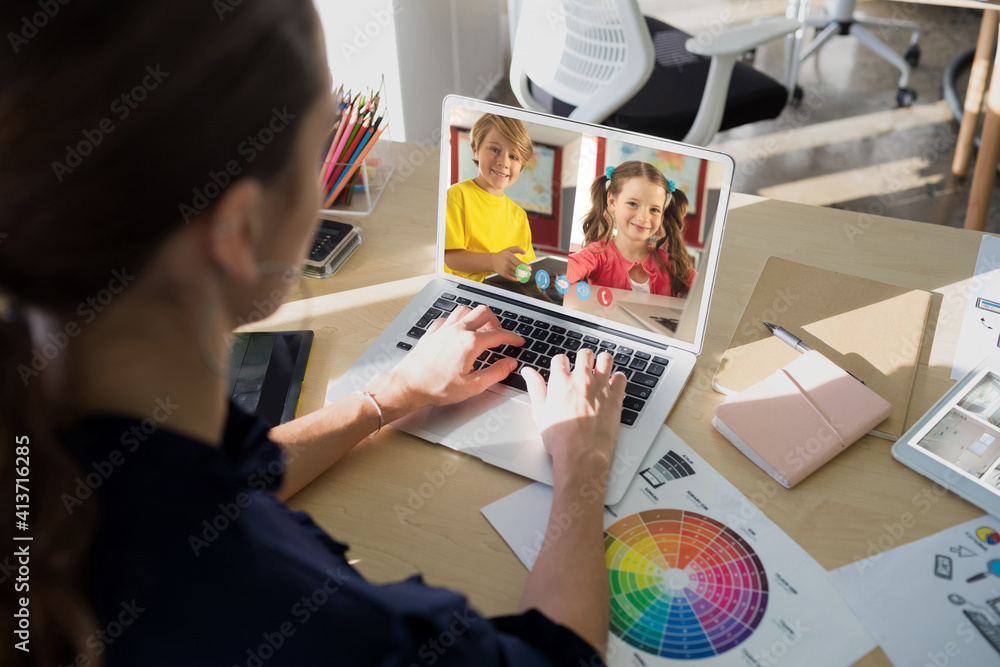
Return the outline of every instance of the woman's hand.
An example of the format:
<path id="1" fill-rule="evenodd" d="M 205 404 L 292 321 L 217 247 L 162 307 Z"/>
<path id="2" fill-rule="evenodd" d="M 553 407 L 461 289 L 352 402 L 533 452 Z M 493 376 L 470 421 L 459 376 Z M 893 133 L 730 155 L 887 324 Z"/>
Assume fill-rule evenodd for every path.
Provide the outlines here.
<path id="1" fill-rule="evenodd" d="M 522 371 L 535 408 L 535 418 L 541 430 L 544 444 L 553 457 L 554 485 L 551 510 L 544 538 L 519 605 L 522 610 L 536 608 L 553 620 L 570 628 L 603 654 L 608 635 L 607 603 L 609 592 L 603 539 L 604 491 L 617 436 L 626 380 L 621 373 L 611 374 L 613 358 L 610 354 L 602 353 L 595 363 L 594 354 L 588 347 L 577 351 L 576 368 L 571 372 L 566 355 L 553 356 L 550 366 L 550 380 L 547 388 L 538 372 Z"/>
<path id="2" fill-rule="evenodd" d="M 507 344 L 517 346 L 523 345 L 524 339 L 519 335 L 501 328 L 497 318 L 487 306 L 482 305 L 471 311 L 463 306 L 457 306 L 447 319 L 438 319 L 429 326 L 427 332 L 394 370 L 373 380 L 368 388 L 376 397 L 385 412 L 385 421 L 389 422 L 427 405 L 445 405 L 458 402 L 480 393 L 490 386 L 504 379 L 517 366 L 514 360 L 505 358 L 482 370 L 473 370 L 473 363 L 484 350 Z"/>
<path id="3" fill-rule="evenodd" d="M 595 360 L 594 353 L 588 347 L 578 351 L 575 369 L 570 371 L 568 358 L 564 354 L 553 357 L 550 366 L 550 378 L 547 386 L 539 373 L 527 368 L 522 371 L 533 404 L 535 420 L 541 432 L 546 448 L 552 456 L 556 476 L 569 474 L 585 465 L 588 472 L 606 470 L 610 464 L 617 439 L 626 380 L 622 373 L 611 374 L 613 359 L 612 354 L 603 353 Z"/>

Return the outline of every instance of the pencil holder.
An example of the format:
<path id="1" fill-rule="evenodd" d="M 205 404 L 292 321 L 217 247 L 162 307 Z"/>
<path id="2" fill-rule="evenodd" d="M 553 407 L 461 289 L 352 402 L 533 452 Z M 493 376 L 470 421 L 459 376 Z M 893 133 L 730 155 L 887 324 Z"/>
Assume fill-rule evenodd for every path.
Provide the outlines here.
<path id="1" fill-rule="evenodd" d="M 335 162 L 320 162 L 319 167 L 321 189 L 323 193 L 320 212 L 341 215 L 367 215 L 371 213 L 394 170 L 394 165 L 390 158 L 389 131 L 387 127 L 377 138 L 364 156 L 353 163 Z"/>

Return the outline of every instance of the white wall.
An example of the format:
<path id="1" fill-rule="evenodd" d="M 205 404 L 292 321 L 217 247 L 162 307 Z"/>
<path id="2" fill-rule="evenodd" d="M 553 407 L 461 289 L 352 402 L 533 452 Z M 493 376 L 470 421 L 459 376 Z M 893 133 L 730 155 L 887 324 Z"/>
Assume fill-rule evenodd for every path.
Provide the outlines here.
<path id="1" fill-rule="evenodd" d="M 501 0 L 315 0 L 325 30 L 328 56 L 334 81 L 356 89 L 376 85 L 384 73 L 388 98 L 392 139 L 428 143 L 438 143 L 442 99 L 446 94 L 455 93 L 483 99 L 491 85 L 508 74 L 501 37 L 506 34 L 506 25 L 501 24 Z"/>
<path id="2" fill-rule="evenodd" d="M 315 0 L 325 34 L 328 60 L 335 85 L 344 84 L 346 89 L 360 90 L 378 86 L 383 72 L 385 76 L 385 90 L 391 122 L 389 132 L 392 139 L 403 140 L 403 101 L 400 84 L 394 17 L 389 3 L 384 0 L 356 0 L 348 3 L 343 0 Z"/>

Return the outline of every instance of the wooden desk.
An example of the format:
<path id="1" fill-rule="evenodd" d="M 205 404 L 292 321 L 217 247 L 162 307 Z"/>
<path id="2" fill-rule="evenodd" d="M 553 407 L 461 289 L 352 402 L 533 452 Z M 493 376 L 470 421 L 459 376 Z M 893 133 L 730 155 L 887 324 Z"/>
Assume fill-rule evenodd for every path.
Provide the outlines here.
<path id="1" fill-rule="evenodd" d="M 709 384 L 768 255 L 935 292 L 907 424 L 911 424 L 952 384 L 948 378 L 981 233 L 736 195 L 730 212 L 704 348 L 693 375 L 666 423 L 829 570 L 877 553 L 879 543 L 898 546 L 980 515 L 981 511 L 892 460 L 887 440 L 866 437 L 792 491 L 784 490 L 736 450 L 710 424 L 713 408 L 724 399 Z M 364 443 L 291 500 L 291 506 L 308 511 L 332 535 L 349 543 L 359 570 L 375 582 L 390 581 L 421 572 L 428 583 L 464 591 L 476 607 L 489 615 L 514 612 L 528 573 L 479 512 L 481 507 L 527 484 L 528 480 L 389 428 L 376 439 Z M 308 327 L 317 330 L 300 409 L 304 414 L 322 406 L 327 381 L 340 376 L 431 276 L 424 275 L 289 303 L 255 329 Z M 860 663 L 866 665 L 889 664 L 878 649 Z M 410 215 L 433 219 L 433 207 Z"/>

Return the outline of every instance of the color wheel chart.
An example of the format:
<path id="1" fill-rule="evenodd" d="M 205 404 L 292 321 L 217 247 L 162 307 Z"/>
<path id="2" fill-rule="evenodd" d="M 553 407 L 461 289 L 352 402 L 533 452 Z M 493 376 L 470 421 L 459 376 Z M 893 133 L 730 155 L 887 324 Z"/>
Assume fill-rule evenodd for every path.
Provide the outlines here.
<path id="1" fill-rule="evenodd" d="M 682 510 L 659 509 L 640 512 L 621 519 L 605 530 L 605 545 L 611 595 L 611 632 L 630 645 L 655 656 L 681 660 L 708 658 L 733 649 L 751 636 L 763 618 L 768 603 L 768 582 L 760 558 L 740 535 L 720 522 L 698 513 Z"/>

